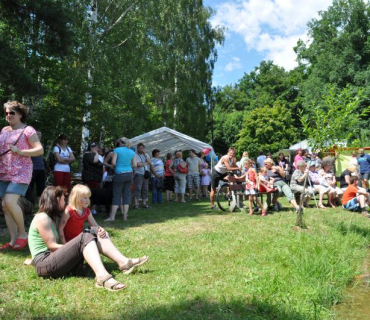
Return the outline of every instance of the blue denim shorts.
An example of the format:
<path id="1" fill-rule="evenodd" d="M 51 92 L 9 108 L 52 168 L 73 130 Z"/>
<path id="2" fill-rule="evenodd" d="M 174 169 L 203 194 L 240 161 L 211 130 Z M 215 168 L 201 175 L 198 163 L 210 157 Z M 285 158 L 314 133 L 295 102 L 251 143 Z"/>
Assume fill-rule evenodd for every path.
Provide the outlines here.
<path id="1" fill-rule="evenodd" d="M 342 206 L 345 209 L 351 211 L 356 211 L 354 212 L 361 211 L 360 205 L 357 198 L 355 197 L 347 202 L 347 204 Z"/>
<path id="2" fill-rule="evenodd" d="M 17 183 L 13 183 L 9 181 L 1 181 L 0 179 L 0 198 L 2 198 L 6 195 L 4 194 L 16 194 L 21 196 L 25 196 L 26 193 L 28 188 L 28 184 Z"/>

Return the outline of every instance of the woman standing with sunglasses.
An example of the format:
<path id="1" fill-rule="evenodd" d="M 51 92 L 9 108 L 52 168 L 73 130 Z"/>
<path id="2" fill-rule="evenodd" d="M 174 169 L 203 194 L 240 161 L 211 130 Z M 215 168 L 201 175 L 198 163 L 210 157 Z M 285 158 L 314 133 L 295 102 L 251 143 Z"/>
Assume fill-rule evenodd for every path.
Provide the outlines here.
<path id="1" fill-rule="evenodd" d="M 7 226 L 10 234 L 10 242 L 6 243 L 0 247 L 0 250 L 8 249 L 19 250 L 23 249 L 28 243 L 28 236 L 25 229 L 22 211 L 18 204 L 18 199 L 25 194 L 32 177 L 33 165 L 31 160 L 31 156 L 38 156 L 43 154 L 43 148 L 36 133 L 35 129 L 30 126 L 25 125 L 28 115 L 28 108 L 17 101 L 4 103 L 4 108 L 6 121 L 10 124 L 1 130 L 0 137 L 0 196 Z"/>

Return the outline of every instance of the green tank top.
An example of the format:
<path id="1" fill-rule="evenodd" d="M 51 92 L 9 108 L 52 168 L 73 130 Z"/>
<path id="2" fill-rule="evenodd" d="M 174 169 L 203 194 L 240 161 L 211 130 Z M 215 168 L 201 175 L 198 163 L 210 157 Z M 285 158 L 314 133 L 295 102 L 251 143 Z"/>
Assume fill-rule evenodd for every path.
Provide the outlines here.
<path id="1" fill-rule="evenodd" d="M 39 232 L 35 226 L 35 220 L 37 215 L 48 215 L 45 213 L 37 213 L 31 223 L 29 231 L 28 240 L 29 246 L 31 253 L 33 259 L 40 254 L 48 250 L 48 249 L 45 243 L 41 237 L 39 233 Z M 49 216 L 47 216 L 51 225 L 52 230 L 54 234 L 56 241 L 59 242 L 59 236 Z"/>

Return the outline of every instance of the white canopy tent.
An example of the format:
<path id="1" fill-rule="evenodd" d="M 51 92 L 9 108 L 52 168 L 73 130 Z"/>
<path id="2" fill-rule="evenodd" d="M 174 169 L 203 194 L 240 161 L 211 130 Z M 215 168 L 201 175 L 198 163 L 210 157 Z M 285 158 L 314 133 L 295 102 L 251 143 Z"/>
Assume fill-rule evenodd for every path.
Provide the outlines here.
<path id="1" fill-rule="evenodd" d="M 157 129 L 135 137 L 130 139 L 131 144 L 136 148 L 137 144 L 141 142 L 145 145 L 146 152 L 151 155 L 151 151 L 154 149 L 160 149 L 160 156 L 163 157 L 169 152 L 172 153 L 177 150 L 188 150 L 193 149 L 198 152 L 206 148 L 213 150 L 212 146 L 206 143 L 166 127 L 162 127 Z"/>

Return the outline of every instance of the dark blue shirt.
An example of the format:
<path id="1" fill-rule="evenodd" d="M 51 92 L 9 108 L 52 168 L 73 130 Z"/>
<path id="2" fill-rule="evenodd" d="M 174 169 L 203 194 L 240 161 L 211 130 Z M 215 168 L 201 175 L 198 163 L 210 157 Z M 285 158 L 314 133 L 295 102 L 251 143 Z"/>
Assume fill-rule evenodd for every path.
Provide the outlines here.
<path id="1" fill-rule="evenodd" d="M 361 153 L 358 158 L 359 165 L 360 169 L 360 173 L 370 173 L 370 156 L 369 154 L 365 154 L 361 155 Z"/>
<path id="2" fill-rule="evenodd" d="M 44 161 L 43 162 L 43 157 L 41 154 L 40 156 L 32 157 L 31 158 L 33 165 L 33 170 L 45 170 Z M 44 145 L 42 143 L 43 148 L 45 149 Z"/>

